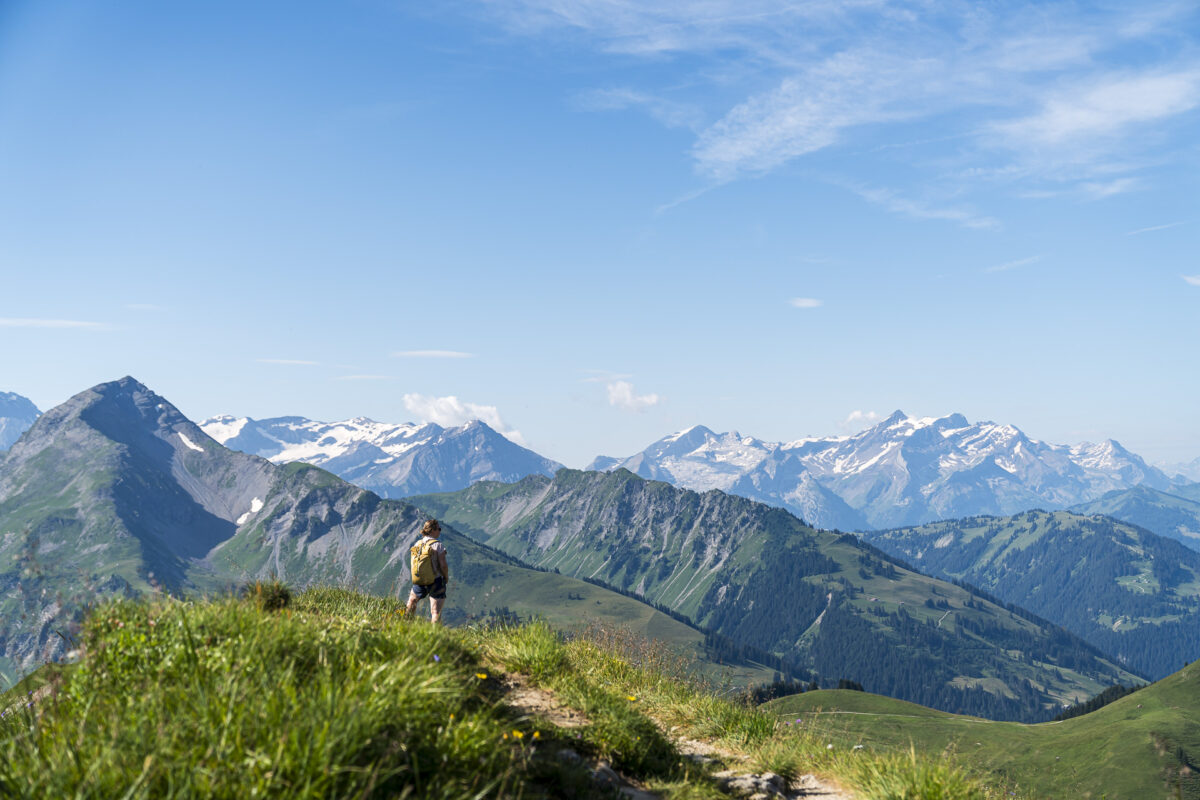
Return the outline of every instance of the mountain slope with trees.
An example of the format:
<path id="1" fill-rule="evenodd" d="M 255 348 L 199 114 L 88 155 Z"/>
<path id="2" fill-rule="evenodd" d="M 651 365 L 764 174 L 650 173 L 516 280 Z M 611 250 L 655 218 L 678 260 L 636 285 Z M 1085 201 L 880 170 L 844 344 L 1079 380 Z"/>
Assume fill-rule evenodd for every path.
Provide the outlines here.
<path id="1" fill-rule="evenodd" d="M 1003 607 L 972 591 L 916 573 L 852 536 L 815 530 L 784 510 L 716 491 L 697 493 L 641 478 L 623 469 L 609 473 L 560 470 L 553 479 L 530 477 L 513 484 L 483 482 L 461 492 L 415 497 L 413 502 L 475 538 L 531 564 L 621 587 L 680 613 L 735 640 L 798 659 L 826 678 L 850 678 L 875 691 L 937 707 L 1006 718 L 1040 718 L 1055 706 L 1094 693 L 1110 683 L 1135 680 L 1076 637 L 1023 611 Z"/>
<path id="2" fill-rule="evenodd" d="M 869 542 L 941 578 L 965 581 L 1067 628 L 1137 671 L 1158 679 L 1200 656 L 1200 553 L 1141 528 L 1103 516 L 1083 516 L 1066 512 L 1032 511 L 1010 517 L 977 517 L 865 534 Z"/>

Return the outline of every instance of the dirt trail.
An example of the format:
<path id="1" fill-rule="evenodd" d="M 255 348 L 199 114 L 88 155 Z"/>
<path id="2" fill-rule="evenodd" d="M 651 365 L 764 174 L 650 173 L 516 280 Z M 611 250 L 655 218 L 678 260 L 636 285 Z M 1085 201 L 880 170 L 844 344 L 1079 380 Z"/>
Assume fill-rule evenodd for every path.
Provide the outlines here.
<path id="1" fill-rule="evenodd" d="M 714 774 L 721 786 L 734 797 L 750 797 L 748 786 L 756 782 L 763 784 L 770 780 L 770 774 L 756 775 L 747 771 L 745 756 L 712 744 L 688 738 L 673 728 L 665 733 L 675 744 L 682 755 L 700 763 L 718 762 L 728 769 Z M 550 691 L 531 685 L 522 674 L 505 674 L 503 680 L 506 690 L 505 702 L 523 714 L 540 717 L 561 728 L 576 728 L 588 724 L 587 716 L 563 703 Z M 808 773 L 799 777 L 779 792 L 755 796 L 782 798 L 789 800 L 855 800 L 854 795 Z M 616 773 L 609 764 L 601 763 L 594 766 L 593 775 L 599 781 L 606 781 L 622 795 L 630 800 L 658 800 L 659 796 L 650 792 L 642 785 Z"/>

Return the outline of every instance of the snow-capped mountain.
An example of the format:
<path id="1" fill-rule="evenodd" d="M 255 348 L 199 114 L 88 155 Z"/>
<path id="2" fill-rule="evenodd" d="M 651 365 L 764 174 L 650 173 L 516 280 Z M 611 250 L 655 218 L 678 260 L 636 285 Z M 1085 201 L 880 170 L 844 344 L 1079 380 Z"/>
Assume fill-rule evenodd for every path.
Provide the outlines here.
<path id="1" fill-rule="evenodd" d="M 435 424 L 386 423 L 360 418 L 336 422 L 319 422 L 300 417 L 283 417 L 259 420 L 221 415 L 201 422 L 201 428 L 210 436 L 229 448 L 259 455 L 275 463 L 302 461 L 321 467 L 350 482 L 392 499 L 416 494 L 458 490 L 480 480 L 514 481 L 531 474 L 552 475 L 562 466 L 512 442 L 479 420 L 448 429 Z"/>
<path id="2" fill-rule="evenodd" d="M 41 413 L 32 402 L 23 396 L 10 392 L 0 392 L 0 451 L 6 450 L 14 444 L 25 431 L 29 429 Z"/>
<path id="3" fill-rule="evenodd" d="M 960 414 L 916 419 L 898 411 L 884 421 L 857 434 L 772 443 L 734 433 L 716 434 L 701 425 L 667 437 L 634 456 L 621 460 L 602 457 L 592 463 L 597 470 L 624 467 L 636 473 L 697 490 L 716 488 L 788 508 L 817 526 L 847 529 L 882 528 L 920 524 L 938 519 L 985 514 L 1007 515 L 1031 508 L 1060 508 L 1097 498 L 1110 490 L 1142 485 L 1163 490 L 1171 483 L 1167 476 L 1112 440 L 1070 446 L 1050 444 L 1029 438 L 1016 427 L 988 422 L 971 423 Z"/>

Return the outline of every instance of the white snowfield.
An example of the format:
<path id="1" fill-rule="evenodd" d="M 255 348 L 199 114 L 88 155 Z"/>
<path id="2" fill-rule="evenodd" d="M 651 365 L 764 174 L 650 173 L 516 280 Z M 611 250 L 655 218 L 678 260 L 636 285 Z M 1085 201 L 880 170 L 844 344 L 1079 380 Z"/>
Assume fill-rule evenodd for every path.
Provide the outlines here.
<path id="1" fill-rule="evenodd" d="M 243 524 L 255 514 L 259 512 L 263 508 L 264 502 L 261 498 L 256 497 L 252 500 L 250 509 L 239 517 L 236 522 L 239 526 Z"/>
<path id="2" fill-rule="evenodd" d="M 385 463 L 397 456 L 438 436 L 443 430 L 437 425 L 406 423 L 382 423 L 363 417 L 335 422 L 323 422 L 297 418 L 283 418 L 271 421 L 270 426 L 257 426 L 254 432 L 264 440 L 256 449 L 257 453 L 278 464 L 299 461 L 319 465 L 346 454 L 363 443 L 378 448 L 385 456 L 374 459 L 374 463 Z M 201 423 L 201 428 L 219 442 L 225 443 L 241 434 L 251 419 L 219 415 Z"/>
<path id="3" fill-rule="evenodd" d="M 184 445 L 190 449 L 199 452 L 204 452 L 203 448 L 197 445 L 181 432 L 178 433 L 178 434 Z"/>

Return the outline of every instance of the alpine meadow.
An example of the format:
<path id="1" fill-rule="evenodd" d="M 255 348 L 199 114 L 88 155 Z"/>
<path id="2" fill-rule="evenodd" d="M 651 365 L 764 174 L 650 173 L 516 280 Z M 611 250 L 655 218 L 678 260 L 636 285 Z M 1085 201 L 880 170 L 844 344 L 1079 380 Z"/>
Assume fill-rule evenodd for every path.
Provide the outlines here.
<path id="1" fill-rule="evenodd" d="M 929 4 L 918 0 L 463 0 L 449 4 L 8 0 L 0 11 L 0 798 L 597 800 L 1200 800 L 1200 261 L 1200 5 L 1172 0 Z"/>

